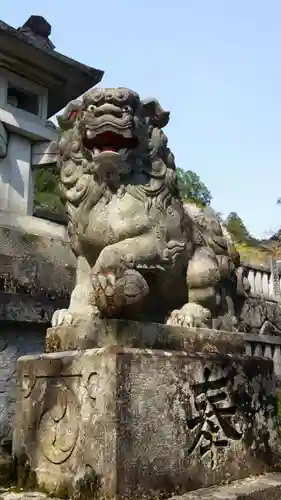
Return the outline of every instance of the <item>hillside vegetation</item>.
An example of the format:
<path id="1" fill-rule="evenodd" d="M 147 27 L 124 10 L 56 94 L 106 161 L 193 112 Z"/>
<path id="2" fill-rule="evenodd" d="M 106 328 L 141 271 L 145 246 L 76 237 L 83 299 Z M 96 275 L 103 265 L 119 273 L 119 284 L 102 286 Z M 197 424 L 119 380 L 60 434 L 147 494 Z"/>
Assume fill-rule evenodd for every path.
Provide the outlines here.
<path id="1" fill-rule="evenodd" d="M 241 257 L 241 261 L 250 264 L 257 266 L 261 266 L 268 267 L 270 266 L 270 262 L 274 252 L 268 250 L 268 249 L 256 247 L 251 246 L 245 243 L 236 243 L 236 247 L 239 252 Z"/>

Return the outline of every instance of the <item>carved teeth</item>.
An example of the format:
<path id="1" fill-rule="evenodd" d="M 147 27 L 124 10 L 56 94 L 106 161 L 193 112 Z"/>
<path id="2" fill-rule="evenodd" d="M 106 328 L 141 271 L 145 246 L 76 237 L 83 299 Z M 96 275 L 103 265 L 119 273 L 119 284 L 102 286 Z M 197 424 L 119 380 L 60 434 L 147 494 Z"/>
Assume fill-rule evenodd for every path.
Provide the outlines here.
<path id="1" fill-rule="evenodd" d="M 108 273 L 107 278 L 110 284 L 114 287 L 116 283 L 116 276 L 115 278 L 114 274 L 109 274 Z"/>
<path id="2" fill-rule="evenodd" d="M 162 271 L 164 271 L 165 270 L 163 266 L 157 264 L 153 265 L 141 264 L 139 264 L 135 267 L 138 269 L 158 269 Z"/>
<path id="3" fill-rule="evenodd" d="M 96 155 L 100 154 L 101 150 L 98 148 L 94 147 L 94 154 Z"/>
<path id="4" fill-rule="evenodd" d="M 100 274 L 98 277 L 99 281 L 100 284 L 103 289 L 105 289 L 107 285 L 107 280 L 105 276 Z"/>

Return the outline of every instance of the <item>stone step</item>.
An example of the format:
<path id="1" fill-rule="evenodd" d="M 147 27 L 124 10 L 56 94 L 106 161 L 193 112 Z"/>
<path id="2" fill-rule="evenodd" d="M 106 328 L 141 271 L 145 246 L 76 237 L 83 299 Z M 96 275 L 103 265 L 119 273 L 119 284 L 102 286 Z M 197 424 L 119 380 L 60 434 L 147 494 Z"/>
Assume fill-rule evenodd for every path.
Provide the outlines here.
<path id="1" fill-rule="evenodd" d="M 0 500 L 51 500 L 51 499 L 52 498 L 46 496 L 44 493 L 36 492 L 17 492 L 12 490 L 14 489 L 7 489 L 9 490 L 4 490 L 0 491 Z M 52 499 L 53 500 L 56 500 L 53 496 Z"/>
<path id="2" fill-rule="evenodd" d="M 215 486 L 199 489 L 195 491 L 178 496 L 173 496 L 171 500 L 280 500 L 281 496 L 281 473 L 267 473 L 267 474 L 256 476 L 233 482 L 227 485 L 219 486 Z"/>
<path id="3" fill-rule="evenodd" d="M 227 485 L 219 486 L 215 486 L 199 489 L 195 491 L 178 496 L 173 496 L 170 500 L 280 500 L 281 496 L 281 473 L 268 473 L 263 475 L 250 477 L 243 480 L 235 481 Z M 0 500 L 50 500 L 52 499 L 41 492 L 16 492 L 11 488 L 9 489 L 0 491 Z M 56 500 L 53 496 L 52 500 Z"/>

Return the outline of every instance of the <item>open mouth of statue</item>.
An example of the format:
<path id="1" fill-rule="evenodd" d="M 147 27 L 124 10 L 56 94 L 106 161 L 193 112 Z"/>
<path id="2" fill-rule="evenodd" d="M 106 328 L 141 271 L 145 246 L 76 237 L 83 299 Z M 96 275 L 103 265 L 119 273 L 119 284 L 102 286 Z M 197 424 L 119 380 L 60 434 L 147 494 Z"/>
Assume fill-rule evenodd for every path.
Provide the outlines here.
<path id="1" fill-rule="evenodd" d="M 95 131 L 88 129 L 84 138 L 83 143 L 85 147 L 89 150 L 94 151 L 95 154 L 98 154 L 102 152 L 109 151 L 121 153 L 125 150 L 132 150 L 138 146 L 138 142 L 137 138 L 133 137 L 130 130 L 130 134 L 124 135 L 121 133 L 117 133 L 112 131 L 108 131 L 97 133 Z"/>

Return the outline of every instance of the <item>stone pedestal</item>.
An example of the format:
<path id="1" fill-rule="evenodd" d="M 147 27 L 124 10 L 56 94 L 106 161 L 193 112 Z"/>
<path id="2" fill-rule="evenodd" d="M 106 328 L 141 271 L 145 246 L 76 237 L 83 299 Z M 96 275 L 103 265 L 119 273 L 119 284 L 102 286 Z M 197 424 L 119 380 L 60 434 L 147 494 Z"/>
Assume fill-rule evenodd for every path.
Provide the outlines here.
<path id="1" fill-rule="evenodd" d="M 219 352 L 214 333 L 205 330 L 200 352 L 190 346 L 197 333 L 190 331 L 189 350 L 164 350 L 115 346 L 21 357 L 18 362 L 20 393 L 16 415 L 14 438 L 14 453 L 24 471 L 29 470 L 38 486 L 63 497 L 68 494 L 80 497 L 137 498 L 167 496 L 242 478 L 274 469 L 275 463 L 280 463 L 280 449 L 275 402 L 275 390 L 272 361 L 239 355 L 242 339 L 232 350 L 228 341 L 228 353 Z M 225 345 L 221 338 L 219 346 Z"/>
<path id="2" fill-rule="evenodd" d="M 246 349 L 245 338 L 243 334 L 214 330 L 209 330 L 197 328 L 174 327 L 163 324 L 138 322 L 134 321 L 110 319 L 97 319 L 90 325 L 88 321 L 78 323 L 72 327 L 64 325 L 47 329 L 45 345 L 45 351 L 49 353 L 53 352 L 73 350 L 82 350 L 109 345 L 117 345 L 125 347 L 148 348 L 175 350 L 183 350 L 194 353 L 194 351 L 244 354 Z"/>

